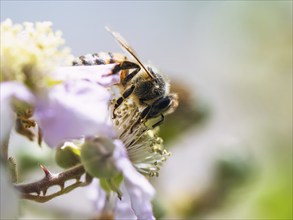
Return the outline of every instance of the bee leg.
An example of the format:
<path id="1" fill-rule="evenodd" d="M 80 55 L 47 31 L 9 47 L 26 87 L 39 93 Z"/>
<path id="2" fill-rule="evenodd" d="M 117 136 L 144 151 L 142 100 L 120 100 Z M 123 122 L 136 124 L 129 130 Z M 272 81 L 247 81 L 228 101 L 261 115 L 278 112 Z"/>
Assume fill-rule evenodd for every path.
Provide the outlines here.
<path id="1" fill-rule="evenodd" d="M 113 72 L 112 70 L 112 74 L 116 74 L 118 72 L 122 70 L 138 69 L 140 70 L 140 66 L 137 64 L 133 62 L 128 61 L 124 61 L 114 67 Z"/>
<path id="2" fill-rule="evenodd" d="M 121 74 L 121 84 L 125 87 L 130 80 L 140 71 L 141 67 L 137 64 L 133 62 L 128 61 L 124 61 L 119 65 L 115 66 L 112 72 L 112 74 L 115 74 L 122 70 L 127 70 L 134 69 L 131 73 L 127 74 L 129 73 L 123 72 Z"/>
<path id="3" fill-rule="evenodd" d="M 118 98 L 114 106 L 112 119 L 115 119 L 116 117 L 115 110 L 122 104 L 123 100 L 129 97 L 132 93 L 135 88 L 135 85 L 132 85 L 132 86 L 124 91 L 121 97 Z"/>
<path id="4" fill-rule="evenodd" d="M 123 70 L 132 69 L 140 69 L 140 66 L 136 63 L 129 61 L 124 61 L 120 64 L 120 68 Z"/>
<path id="5" fill-rule="evenodd" d="M 127 84 L 140 70 L 140 68 L 138 68 L 136 69 L 130 73 L 123 79 L 121 83 L 122 83 L 123 86 L 127 85 Z"/>
<path id="6" fill-rule="evenodd" d="M 163 114 L 159 115 L 161 116 L 161 119 L 153 125 L 152 124 L 152 128 L 154 128 L 162 124 L 164 120 L 164 115 Z"/>
<path id="7" fill-rule="evenodd" d="M 146 117 L 149 112 L 151 108 L 152 107 L 148 105 L 142 112 L 140 115 L 138 120 L 133 124 L 131 128 L 131 132 L 129 133 L 132 133 L 134 128 L 138 125 L 141 121 L 142 120 Z"/>

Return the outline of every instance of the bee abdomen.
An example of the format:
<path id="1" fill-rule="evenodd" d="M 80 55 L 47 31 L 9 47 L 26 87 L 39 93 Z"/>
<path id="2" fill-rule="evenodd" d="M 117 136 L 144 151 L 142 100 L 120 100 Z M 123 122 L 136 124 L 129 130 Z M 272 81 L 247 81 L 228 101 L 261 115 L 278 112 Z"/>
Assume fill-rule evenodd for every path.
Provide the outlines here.
<path id="1" fill-rule="evenodd" d="M 88 55 L 81 56 L 75 59 L 72 63 L 73 66 L 86 65 L 101 65 L 115 63 L 121 63 L 126 60 L 127 60 L 127 57 L 124 55 L 119 53 L 103 52 L 99 52 L 101 53 L 86 54 Z"/>

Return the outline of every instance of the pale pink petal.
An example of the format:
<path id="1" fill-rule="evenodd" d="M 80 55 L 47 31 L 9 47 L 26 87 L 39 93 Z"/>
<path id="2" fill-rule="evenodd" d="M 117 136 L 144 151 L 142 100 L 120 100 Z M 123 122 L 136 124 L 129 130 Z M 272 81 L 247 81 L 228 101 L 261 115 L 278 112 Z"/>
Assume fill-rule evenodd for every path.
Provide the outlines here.
<path id="1" fill-rule="evenodd" d="M 113 157 L 116 159 L 116 163 L 117 169 L 123 173 L 125 187 L 130 199 L 130 204 L 133 211 L 138 219 L 155 219 L 153 215 L 152 208 L 151 200 L 152 200 L 155 194 L 155 190 L 146 178 L 142 175 L 135 169 L 130 161 L 127 156 L 126 151 L 121 141 L 117 140 L 115 141 L 116 147 Z"/>
<path id="2" fill-rule="evenodd" d="M 50 147 L 55 147 L 60 143 L 67 140 L 79 138 L 86 136 L 95 135 L 99 134 L 110 138 L 114 137 L 115 133 L 109 120 L 109 112 L 108 107 L 111 95 L 107 89 L 93 82 L 80 80 L 78 81 L 69 81 L 50 89 L 47 94 L 38 97 L 35 115 L 38 124 L 42 130 L 44 139 Z"/>
<path id="3" fill-rule="evenodd" d="M 120 188 L 123 195 L 121 199 L 116 198 L 114 211 L 115 217 L 115 219 L 137 219 L 137 218 L 131 206 L 131 201 L 130 196 L 127 191 L 124 183 L 122 183 Z"/>
<path id="4" fill-rule="evenodd" d="M 93 202 L 95 211 L 97 213 L 102 213 L 104 208 L 106 204 L 106 196 L 107 196 L 105 191 L 100 187 L 99 181 L 98 179 L 94 179 L 90 186 L 88 188 L 87 194 L 89 199 Z"/>

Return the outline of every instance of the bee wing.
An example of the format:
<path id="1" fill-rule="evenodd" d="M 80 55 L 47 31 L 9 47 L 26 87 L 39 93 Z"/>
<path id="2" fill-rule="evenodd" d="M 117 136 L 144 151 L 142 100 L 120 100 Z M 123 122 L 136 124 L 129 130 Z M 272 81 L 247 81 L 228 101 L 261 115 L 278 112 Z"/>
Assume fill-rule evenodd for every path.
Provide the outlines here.
<path id="1" fill-rule="evenodd" d="M 138 56 L 135 51 L 127 42 L 118 32 L 112 31 L 109 27 L 105 26 L 106 30 L 109 31 L 122 47 L 124 49 L 131 54 L 134 59 L 136 60 L 149 76 L 150 77 L 153 79 L 155 78 L 151 72 L 143 65 L 138 57 Z"/>

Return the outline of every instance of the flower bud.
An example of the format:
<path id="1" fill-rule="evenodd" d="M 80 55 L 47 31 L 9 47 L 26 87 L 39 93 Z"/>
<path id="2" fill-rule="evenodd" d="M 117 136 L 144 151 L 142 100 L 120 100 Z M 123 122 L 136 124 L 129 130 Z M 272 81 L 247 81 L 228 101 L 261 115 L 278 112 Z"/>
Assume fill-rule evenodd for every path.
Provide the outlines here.
<path id="1" fill-rule="evenodd" d="M 101 178 L 111 178 L 119 174 L 119 172 L 116 167 L 114 157 L 113 159 L 113 154 L 115 147 L 114 143 L 110 140 L 105 138 L 86 138 L 85 142 L 81 148 L 81 161 L 84 166 L 85 169 L 91 176 Z"/>
<path id="2" fill-rule="evenodd" d="M 63 146 L 57 148 L 56 152 L 55 159 L 58 165 L 63 168 L 69 168 L 74 166 L 80 163 L 80 150 L 77 146 L 70 142 L 65 142 L 63 145 Z"/>

